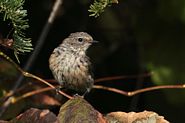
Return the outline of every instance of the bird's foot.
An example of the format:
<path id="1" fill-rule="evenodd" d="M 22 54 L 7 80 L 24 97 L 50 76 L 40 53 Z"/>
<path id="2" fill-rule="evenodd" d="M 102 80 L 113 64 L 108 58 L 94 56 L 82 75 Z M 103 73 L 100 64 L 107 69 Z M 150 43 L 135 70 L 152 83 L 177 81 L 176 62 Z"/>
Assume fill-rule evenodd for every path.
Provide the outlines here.
<path id="1" fill-rule="evenodd" d="M 60 86 L 57 86 L 55 89 L 57 96 L 59 93 L 59 91 L 64 87 Z"/>

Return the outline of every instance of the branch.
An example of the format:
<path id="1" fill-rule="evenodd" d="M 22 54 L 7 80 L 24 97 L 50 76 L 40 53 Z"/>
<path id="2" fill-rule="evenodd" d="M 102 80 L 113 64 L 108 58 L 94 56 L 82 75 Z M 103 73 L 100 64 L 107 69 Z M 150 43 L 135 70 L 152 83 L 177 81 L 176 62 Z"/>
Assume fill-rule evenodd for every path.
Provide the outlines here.
<path id="1" fill-rule="evenodd" d="M 101 89 L 117 93 L 125 96 L 130 96 L 128 97 L 133 96 L 137 94 L 139 94 L 145 92 L 156 90 L 163 89 L 185 89 L 185 84 L 181 84 L 183 85 L 167 85 L 155 86 L 141 89 L 133 91 L 127 92 L 128 91 L 123 91 L 115 88 L 107 87 L 99 85 L 96 85 L 92 87 L 96 89 Z"/>
<path id="2" fill-rule="evenodd" d="M 150 72 L 152 73 L 145 73 L 137 75 L 133 75 L 121 76 L 116 76 L 106 77 L 100 78 L 95 80 L 95 83 L 107 81 L 117 80 L 124 79 L 130 79 L 140 77 L 148 77 L 152 75 L 154 73 Z"/>
<path id="3" fill-rule="evenodd" d="M 5 54 L 4 53 L 0 51 L 0 56 L 1 56 L 3 57 L 15 66 L 17 70 L 19 70 L 22 74 L 23 76 L 35 79 L 45 84 L 54 89 L 56 89 L 55 86 L 52 85 L 43 79 L 34 75 L 23 70 L 10 58 Z M 12 101 L 13 97 L 9 97 L 4 103 L 1 107 L 0 110 L 0 117 L 6 109 L 10 104 Z M 59 90 L 58 93 L 70 99 L 74 98 L 68 95 L 62 91 Z M 13 95 L 15 92 L 15 90 L 13 90 L 9 92 L 9 95 Z"/>
<path id="4" fill-rule="evenodd" d="M 118 0 L 95 0 L 93 4 L 91 4 L 89 10 L 88 10 L 91 14 L 88 16 L 92 16 L 97 17 L 102 13 L 103 13 L 105 8 L 108 6 L 109 6 L 113 3 L 118 3 Z"/>
<path id="5" fill-rule="evenodd" d="M 55 86 L 54 86 L 43 79 L 32 74 L 23 70 L 10 58 L 5 54 L 2 52 L 0 52 L 0 56 L 2 56 L 15 66 L 17 70 L 18 70 L 26 77 L 32 78 L 37 80 L 45 84 L 54 89 L 56 89 Z M 60 94 L 70 99 L 72 99 L 72 97 L 61 91 L 59 91 Z M 11 93 L 10 94 L 11 96 Z"/>
<path id="6" fill-rule="evenodd" d="M 15 103 L 23 99 L 37 94 L 42 93 L 47 91 L 54 90 L 54 89 L 50 87 L 45 87 L 47 88 L 43 88 L 29 92 L 28 92 L 24 94 L 19 97 L 15 98 L 12 103 Z"/>
<path id="7" fill-rule="evenodd" d="M 33 50 L 30 38 L 26 38 L 24 32 L 29 26 L 28 23 L 28 19 L 25 19 L 25 18 L 27 15 L 27 11 L 25 10 L 23 10 L 23 5 L 25 1 L 23 0 L 1 0 L 0 3 L 0 13 L 2 13 L 4 17 L 4 21 L 10 20 L 13 27 L 13 37 L 14 41 L 12 46 L 14 50 L 14 54 L 19 62 L 17 54 L 27 52 L 31 52 L 29 51 Z"/>

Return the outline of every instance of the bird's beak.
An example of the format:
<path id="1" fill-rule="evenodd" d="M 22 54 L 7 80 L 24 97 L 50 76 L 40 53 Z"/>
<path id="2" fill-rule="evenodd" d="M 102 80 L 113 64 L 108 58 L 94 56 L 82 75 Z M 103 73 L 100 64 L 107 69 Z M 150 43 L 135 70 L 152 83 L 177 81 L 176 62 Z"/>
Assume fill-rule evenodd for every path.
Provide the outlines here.
<path id="1" fill-rule="evenodd" d="M 100 41 L 93 40 L 92 43 L 98 43 Z"/>

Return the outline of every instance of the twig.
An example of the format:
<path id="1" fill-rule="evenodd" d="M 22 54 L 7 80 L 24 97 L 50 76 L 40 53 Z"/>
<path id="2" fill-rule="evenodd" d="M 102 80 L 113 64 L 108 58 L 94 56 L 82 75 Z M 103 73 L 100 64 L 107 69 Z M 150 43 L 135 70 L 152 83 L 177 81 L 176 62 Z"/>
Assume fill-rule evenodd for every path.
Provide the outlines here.
<path id="1" fill-rule="evenodd" d="M 24 75 L 26 77 L 32 78 L 44 83 L 45 84 L 49 86 L 54 89 L 56 89 L 55 86 L 52 85 L 46 81 L 41 78 L 34 75 L 30 73 L 26 72 L 19 67 L 14 61 L 5 54 L 4 53 L 0 51 L 0 56 L 4 57 L 4 58 L 14 65 L 16 68 L 17 69 L 23 74 L 21 75 Z M 12 101 L 12 97 L 10 96 L 4 103 L 1 107 L 0 110 L 0 116 L 3 114 L 6 109 L 11 103 Z M 63 92 L 59 90 L 58 93 L 59 93 L 70 99 L 74 98 L 70 96 Z M 16 92 L 11 90 L 9 93 L 9 95 L 12 95 Z"/>
<path id="2" fill-rule="evenodd" d="M 33 78 L 40 81 L 41 82 L 42 82 L 47 85 L 54 89 L 56 89 L 55 86 L 54 86 L 43 79 L 36 76 L 30 73 L 26 72 L 22 74 L 24 74 L 24 76 L 28 77 Z M 62 91 L 58 90 L 60 91 L 57 92 L 64 96 L 70 99 L 74 98 L 68 95 Z"/>
<path id="3" fill-rule="evenodd" d="M 10 92 L 4 95 L 4 96 L 0 98 L 0 102 L 1 102 L 7 99 L 8 97 L 13 96 L 13 93 Z M 24 89 L 29 86 L 29 83 L 25 84 L 16 90 L 15 93 L 16 93 Z"/>
<path id="4" fill-rule="evenodd" d="M 26 77 L 32 78 L 44 83 L 45 84 L 49 86 L 54 89 L 56 89 L 55 86 L 54 86 L 43 79 L 32 74 L 28 72 L 26 72 L 19 67 L 15 62 L 2 52 L 0 52 L 0 56 L 3 56 L 5 58 L 15 66 L 22 74 Z M 65 96 L 70 99 L 72 98 L 72 97 L 61 91 L 59 91 L 59 93 Z"/>
<path id="5" fill-rule="evenodd" d="M 129 92 L 128 91 L 128 96 L 132 96 L 137 94 L 149 91 L 157 90 L 162 89 L 185 89 L 185 84 L 181 84 L 183 85 L 163 85 L 150 87 L 137 90 Z"/>
<path id="6" fill-rule="evenodd" d="M 100 85 L 94 85 L 93 88 L 97 89 L 101 89 L 113 92 L 123 95 L 128 96 L 128 92 L 120 90 L 115 88 L 107 87 Z"/>
<path id="7" fill-rule="evenodd" d="M 34 95 L 37 94 L 48 91 L 53 90 L 54 90 L 54 89 L 50 87 L 45 87 L 47 88 L 43 88 L 29 92 L 24 94 L 19 97 L 18 97 L 15 99 L 14 99 L 12 103 L 15 103 L 23 99 Z"/>
<path id="8" fill-rule="evenodd" d="M 156 90 L 163 89 L 185 89 L 185 84 L 181 84 L 183 85 L 167 85 L 155 86 L 141 89 L 133 91 L 127 92 L 128 91 L 123 91 L 115 88 L 107 87 L 99 85 L 94 85 L 93 88 L 97 89 L 101 89 L 117 93 L 125 96 L 130 96 L 128 97 L 133 96 L 137 94 L 139 94 L 145 92 Z"/>
<path id="9" fill-rule="evenodd" d="M 47 88 L 42 88 L 38 90 L 33 90 L 35 91 L 28 92 L 24 94 L 19 97 L 13 98 L 13 97 L 11 94 L 12 97 L 8 99 L 12 102 L 10 103 L 15 103 L 23 99 L 37 94 L 48 91 L 53 90 L 55 89 L 51 87 L 45 87 Z"/>
<path id="10" fill-rule="evenodd" d="M 49 86 L 54 89 L 56 89 L 55 86 L 54 86 L 43 79 L 32 74 L 28 72 L 26 72 L 19 67 L 14 61 L 5 54 L 2 52 L 0 52 L 0 56 L 2 56 L 8 60 L 10 62 L 17 68 L 15 69 L 18 69 L 22 74 L 23 75 L 26 77 L 32 78 L 37 80 Z M 61 91 L 59 91 L 59 93 L 65 96 L 70 99 L 72 98 L 72 97 Z"/>
<path id="11" fill-rule="evenodd" d="M 58 82 L 54 79 L 44 79 L 48 82 L 52 83 L 56 83 Z"/>
<path id="12" fill-rule="evenodd" d="M 106 77 L 100 78 L 95 80 L 95 83 L 99 82 L 110 81 L 114 80 L 127 79 L 135 78 L 140 77 L 148 77 L 152 75 L 152 73 L 142 73 L 144 74 L 134 75 L 122 76 L 118 76 Z"/>

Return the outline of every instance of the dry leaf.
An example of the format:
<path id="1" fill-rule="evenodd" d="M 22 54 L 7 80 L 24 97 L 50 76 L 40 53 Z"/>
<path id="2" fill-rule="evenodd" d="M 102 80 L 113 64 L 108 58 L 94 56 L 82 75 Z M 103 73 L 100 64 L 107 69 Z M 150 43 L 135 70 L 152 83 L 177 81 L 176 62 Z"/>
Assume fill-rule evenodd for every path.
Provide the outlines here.
<path id="1" fill-rule="evenodd" d="M 37 94 L 36 96 L 35 94 L 33 98 L 35 103 L 45 105 L 53 106 L 57 106 L 61 105 L 61 103 L 53 97 L 45 94 Z"/>
<path id="2" fill-rule="evenodd" d="M 54 114 L 48 110 L 42 110 L 34 108 L 32 108 L 30 109 L 16 117 L 15 119 L 11 120 L 11 122 L 9 123 L 59 123 L 55 114 Z"/>
<path id="3" fill-rule="evenodd" d="M 106 118 L 108 122 L 109 123 L 169 123 L 169 122 L 165 120 L 163 116 L 159 116 L 157 113 L 150 111 L 144 111 L 142 112 L 137 113 L 133 112 L 126 113 L 124 112 L 114 112 L 107 114 Z"/>

